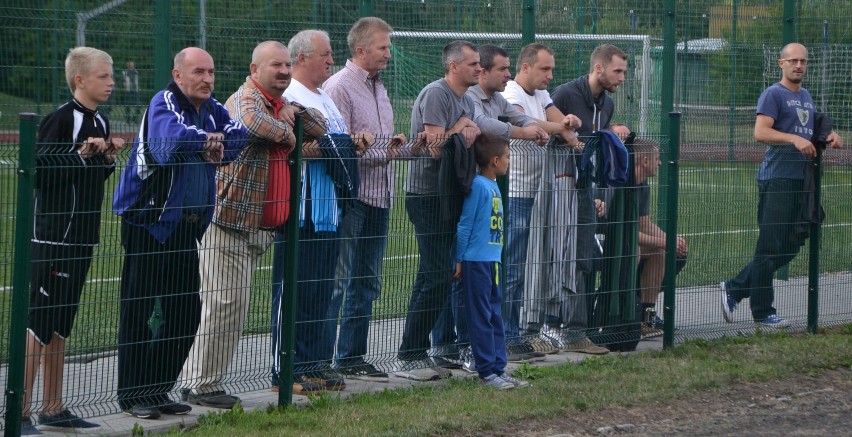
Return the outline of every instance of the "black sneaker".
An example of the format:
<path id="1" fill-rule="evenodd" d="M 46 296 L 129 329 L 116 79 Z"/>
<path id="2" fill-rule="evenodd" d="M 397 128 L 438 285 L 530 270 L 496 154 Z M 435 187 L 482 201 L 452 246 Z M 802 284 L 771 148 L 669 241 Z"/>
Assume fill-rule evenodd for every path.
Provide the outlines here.
<path id="1" fill-rule="evenodd" d="M 192 411 L 192 407 L 186 404 L 180 403 L 171 403 L 163 405 L 156 407 L 162 414 L 173 415 L 183 415 L 187 414 Z"/>
<path id="2" fill-rule="evenodd" d="M 434 356 L 430 357 L 432 362 L 434 366 L 440 367 L 446 369 L 461 369 L 462 365 L 459 358 L 457 361 L 453 361 L 442 356 Z"/>
<path id="3" fill-rule="evenodd" d="M 314 381 L 308 379 L 303 375 L 296 375 L 293 380 L 292 393 L 298 395 L 320 394 L 325 391 L 325 388 L 320 384 Z M 272 391 L 277 393 L 279 388 L 277 385 L 273 385 Z"/>
<path id="4" fill-rule="evenodd" d="M 162 415 L 159 409 L 155 407 L 137 405 L 125 410 L 124 409 L 124 413 L 131 416 L 142 419 L 157 419 Z"/>
<path id="5" fill-rule="evenodd" d="M 65 409 L 60 412 L 51 415 L 47 415 L 39 413 L 37 416 L 39 425 L 49 426 L 63 428 L 91 428 L 100 427 L 97 424 L 83 420 L 83 419 L 71 413 L 69 410 Z"/>
<path id="6" fill-rule="evenodd" d="M 513 344 L 507 345 L 507 358 L 509 362 L 520 363 L 526 363 L 540 361 L 544 360 L 546 356 L 544 353 L 536 351 L 533 346 L 527 343 L 517 343 Z"/>
<path id="7" fill-rule="evenodd" d="M 216 391 L 208 393 L 202 393 L 194 394 L 190 392 L 187 396 L 187 401 L 196 405 L 214 408 L 227 409 L 231 409 L 240 400 L 238 397 L 226 394 L 224 391 Z"/>
<path id="8" fill-rule="evenodd" d="M 339 377 L 336 373 L 330 370 L 324 370 L 320 370 L 305 372 L 304 376 L 308 381 L 312 381 L 322 386 L 325 390 L 334 391 L 340 391 L 345 389 L 346 385 L 344 379 Z"/>
<path id="9" fill-rule="evenodd" d="M 359 380 L 377 382 L 388 382 L 389 378 L 388 374 L 379 370 L 371 364 L 367 362 L 347 367 L 336 368 L 336 371 L 348 378 Z"/>

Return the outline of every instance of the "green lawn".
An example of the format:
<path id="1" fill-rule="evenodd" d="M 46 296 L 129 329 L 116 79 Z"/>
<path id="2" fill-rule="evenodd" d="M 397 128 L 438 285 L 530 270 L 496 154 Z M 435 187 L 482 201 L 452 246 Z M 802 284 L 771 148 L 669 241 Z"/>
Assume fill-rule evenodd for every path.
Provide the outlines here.
<path id="1" fill-rule="evenodd" d="M 756 237 L 756 186 L 754 178 L 756 164 L 722 162 L 684 163 L 680 169 L 680 192 L 678 214 L 680 234 L 687 238 L 690 248 L 690 264 L 678 277 L 679 287 L 712 284 L 735 274 L 750 259 Z M 112 191 L 119 172 L 109 180 L 104 206 L 101 244 L 98 248 L 73 334 L 69 341 L 69 350 L 78 353 L 114 348 L 116 340 L 120 272 L 123 260 L 123 250 L 120 244 L 119 222 L 110 209 Z M 404 316 L 418 263 L 417 246 L 412 227 L 405 213 L 402 184 L 407 172 L 405 163 L 399 163 L 397 199 L 391 213 L 390 230 L 384 264 L 383 295 L 376 303 L 375 318 L 392 318 Z M 824 202 L 828 216 L 825 224 L 821 262 L 822 272 L 852 271 L 849 254 L 852 213 L 845 202 L 852 190 L 852 174 L 844 167 L 828 167 L 824 179 Z M 15 169 L 13 164 L 0 164 L 0 255 L 0 282 L 3 288 L 0 294 L 0 337 L 0 353 L 5 358 L 11 289 L 12 251 L 15 207 L 14 203 Z M 271 250 L 263 259 L 257 273 L 246 332 L 268 332 L 271 297 Z M 807 244 L 802 254 L 790 265 L 790 276 L 806 275 L 807 270 Z M 0 159 L 13 160 L 6 148 L 1 148 Z M 651 182 L 654 188 L 662 182 L 653 178 Z"/>
<path id="2" fill-rule="evenodd" d="M 852 355 L 850 340 L 852 329 L 847 325 L 815 336 L 780 334 L 728 338 L 714 341 L 696 340 L 668 350 L 589 357 L 578 363 L 517 369 L 514 375 L 531 381 L 531 387 L 501 392 L 484 388 L 475 378 L 455 380 L 438 386 L 424 385 L 342 397 L 333 394 L 311 397 L 306 408 L 259 409 L 248 413 L 237 407 L 234 411 L 209 413 L 201 417 L 190 435 L 234 437 L 262 435 L 289 436 L 436 436 L 552 435 L 569 432 L 573 435 L 595 435 L 595 427 L 634 423 L 638 428 L 624 430 L 623 434 L 642 435 L 640 422 L 619 422 L 623 417 L 609 416 L 625 409 L 641 413 L 645 407 L 649 415 L 645 420 L 654 422 L 669 419 L 679 424 L 689 423 L 691 416 L 727 414 L 738 418 L 745 428 L 739 430 L 744 436 L 763 428 L 768 409 L 788 409 L 791 401 L 813 393 L 796 391 L 790 385 L 795 381 L 818 381 L 834 375 L 833 381 L 848 381 Z M 814 384 L 821 391 L 842 391 L 844 386 L 841 382 Z M 849 422 L 837 419 L 837 414 L 825 414 L 828 426 Z M 784 425 L 805 433 L 811 429 L 804 425 L 798 428 L 791 422 Z M 731 412 L 717 410 L 729 398 Z M 802 409 L 795 414 L 807 416 L 816 412 Z M 175 429 L 171 435 L 186 435 L 186 429 Z M 784 403 L 766 405 L 766 400 L 778 399 Z M 700 435 L 713 435 L 712 428 L 703 431 Z M 746 413 L 740 405 L 750 404 Z"/>

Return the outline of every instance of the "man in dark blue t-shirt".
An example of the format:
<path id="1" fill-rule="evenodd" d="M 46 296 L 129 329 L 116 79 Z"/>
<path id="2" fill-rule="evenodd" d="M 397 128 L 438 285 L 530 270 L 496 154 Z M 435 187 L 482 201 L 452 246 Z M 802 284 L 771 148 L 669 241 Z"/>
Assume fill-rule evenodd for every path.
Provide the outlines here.
<path id="1" fill-rule="evenodd" d="M 774 273 L 795 257 L 804 241 L 791 238 L 800 215 L 805 168 L 816 155 L 816 149 L 811 140 L 813 134 L 815 108 L 811 95 L 800 85 L 808 68 L 808 51 L 802 44 L 792 43 L 782 48 L 778 62 L 782 75 L 781 81 L 764 90 L 757 103 L 754 139 L 767 145 L 764 159 L 757 174 L 759 193 L 758 214 L 759 234 L 753 259 L 740 272 L 736 277 L 720 284 L 723 313 L 726 322 L 733 322 L 733 312 L 741 299 L 750 298 L 752 319 L 766 327 L 782 327 L 788 324 L 773 308 L 774 292 L 772 281 Z M 832 130 L 826 141 L 835 149 L 843 146 L 842 138 Z"/>

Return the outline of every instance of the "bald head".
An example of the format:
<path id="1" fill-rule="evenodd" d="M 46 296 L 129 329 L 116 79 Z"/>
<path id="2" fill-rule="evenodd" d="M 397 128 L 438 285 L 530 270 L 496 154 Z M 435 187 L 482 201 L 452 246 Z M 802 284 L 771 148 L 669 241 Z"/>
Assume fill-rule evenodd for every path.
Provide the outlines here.
<path id="1" fill-rule="evenodd" d="M 268 57 L 268 54 L 282 49 L 287 50 L 287 46 L 282 43 L 278 41 L 273 40 L 270 40 L 259 43 L 252 52 L 251 64 L 257 64 L 261 63 L 264 59 Z"/>
<path id="2" fill-rule="evenodd" d="M 180 51 L 174 58 L 174 67 L 172 72 L 174 81 L 187 98 L 194 104 L 197 109 L 206 101 L 210 99 L 212 95 L 215 77 L 214 76 L 215 71 L 213 59 L 205 50 L 195 47 L 189 47 Z"/>
<path id="3" fill-rule="evenodd" d="M 780 53 L 780 57 L 785 59 L 789 58 L 790 54 L 794 52 L 798 53 L 803 52 L 807 55 L 807 48 L 803 45 L 799 43 L 789 43 L 783 47 Z"/>
<path id="4" fill-rule="evenodd" d="M 292 64 L 290 55 L 286 46 L 278 41 L 264 41 L 257 45 L 252 54 L 252 62 L 250 66 L 251 76 L 259 87 L 268 94 L 276 98 L 282 95 L 289 85 L 291 77 L 291 68 Z"/>
<path id="5" fill-rule="evenodd" d="M 797 43 L 789 43 L 781 51 L 778 63 L 782 73 L 781 83 L 789 89 L 796 91 L 800 86 L 808 69 L 808 50 L 804 45 Z"/>
<path id="6" fill-rule="evenodd" d="M 197 61 L 205 58 L 212 64 L 213 62 L 212 57 L 209 53 L 202 49 L 197 47 L 187 47 L 176 54 L 174 58 L 173 67 L 175 69 L 183 68 L 187 62 Z"/>

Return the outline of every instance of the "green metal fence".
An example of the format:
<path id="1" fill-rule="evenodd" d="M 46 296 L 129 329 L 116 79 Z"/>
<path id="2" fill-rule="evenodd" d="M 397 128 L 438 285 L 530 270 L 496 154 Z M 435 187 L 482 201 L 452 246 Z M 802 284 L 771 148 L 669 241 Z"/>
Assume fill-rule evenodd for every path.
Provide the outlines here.
<path id="1" fill-rule="evenodd" d="M 547 0 L 450 1 L 446 0 L 354 1 L 169 1 L 11 0 L 0 6 L 0 292 L 0 381 L 19 379 L 25 313 L 13 303 L 13 291 L 27 294 L 28 265 L 14 262 L 25 257 L 33 217 L 27 215 L 27 180 L 31 175 L 20 147 L 33 144 L 34 118 L 22 124 L 19 112 L 47 114 L 69 99 L 62 63 L 69 48 L 83 44 L 103 49 L 114 57 L 116 91 L 102 111 L 111 120 L 113 133 L 129 139 L 135 136 L 144 104 L 168 82 L 173 54 L 189 45 L 204 47 L 216 59 L 216 97 L 223 101 L 245 80 L 253 46 L 266 39 L 286 41 L 300 29 L 317 28 L 330 32 L 337 67 L 348 57 L 346 33 L 359 16 L 377 15 L 394 26 L 392 60 L 384 76 L 394 105 L 396 130 L 408 134 L 412 103 L 424 85 L 442 76 L 439 52 L 448 41 L 460 39 L 501 45 L 511 54 L 513 69 L 519 49 L 528 41 L 542 42 L 555 50 L 556 70 L 549 89 L 588 72 L 590 50 L 604 42 L 617 44 L 629 54 L 629 77 L 615 94 L 615 120 L 662 144 L 662 172 L 652 180 L 652 215 L 661 227 L 690 241 L 689 263 L 682 273 L 665 284 L 668 292 L 657 306 L 667 323 L 666 345 L 689 339 L 748 334 L 755 329 L 743 316 L 731 325 L 720 321 L 717 286 L 750 260 L 756 237 L 757 192 L 754 176 L 764 148 L 753 141 L 754 107 L 761 90 L 778 80 L 777 53 L 786 42 L 797 40 L 809 47 L 811 64 L 805 84 L 820 108 L 834 118 L 836 130 L 849 140 L 852 35 L 836 11 L 849 10 L 850 2 L 725 0 L 585 1 L 570 3 Z M 822 197 L 827 214 L 819 247 L 806 245 L 776 284 L 776 305 L 797 329 L 816 328 L 811 318 L 818 310 L 820 327 L 852 321 L 852 304 L 846 294 L 852 280 L 849 253 L 852 217 L 844 202 L 852 190 L 849 152 L 825 151 Z M 66 375 L 66 406 L 86 417 L 118 412 L 113 384 L 122 251 L 117 219 L 106 200 L 101 237 L 68 350 L 70 369 Z M 387 372 L 393 370 L 418 256 L 415 234 L 405 211 L 402 186 L 410 162 L 396 162 L 398 183 L 396 204 L 390 213 L 388 246 L 383 263 L 382 297 L 377 300 L 368 359 Z M 268 355 L 272 251 L 259 264 L 241 347 L 225 383 L 234 393 L 269 388 L 269 363 L 256 357 Z M 4 407 L 8 427 L 17 428 L 22 396 L 18 387 L 8 387 Z M 107 182 L 107 199 L 115 186 L 115 175 Z M 678 119 L 669 118 L 671 110 L 683 115 Z M 95 387 L 83 390 L 80 380 Z"/>

